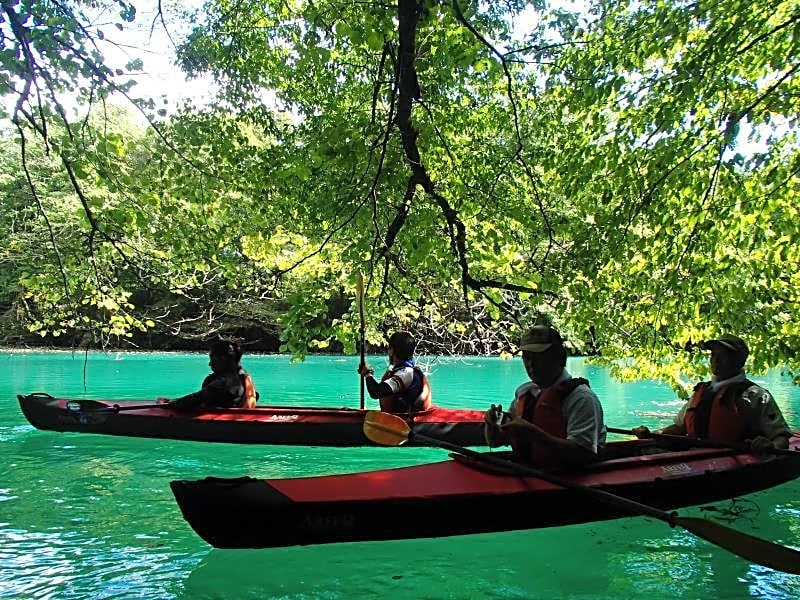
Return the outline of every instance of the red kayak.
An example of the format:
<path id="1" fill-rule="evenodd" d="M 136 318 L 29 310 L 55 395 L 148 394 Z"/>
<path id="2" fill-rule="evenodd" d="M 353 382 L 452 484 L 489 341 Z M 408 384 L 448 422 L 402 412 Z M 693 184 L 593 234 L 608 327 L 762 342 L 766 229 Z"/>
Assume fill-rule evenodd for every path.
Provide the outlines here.
<path id="1" fill-rule="evenodd" d="M 22 411 L 32 426 L 46 430 L 199 441 L 256 444 L 325 446 L 361 446 L 376 445 L 362 433 L 366 411 L 361 409 L 288 406 L 258 406 L 252 409 L 207 409 L 191 412 L 177 411 L 156 402 L 78 400 L 52 397 L 48 394 L 36 393 L 18 396 Z M 467 446 L 485 445 L 483 430 L 484 411 L 433 407 L 429 410 L 398 415 L 421 433 L 456 444 Z"/>
<path id="2" fill-rule="evenodd" d="M 664 510 L 722 500 L 776 486 L 800 476 L 800 451 L 759 457 L 731 449 L 697 448 L 674 451 L 658 447 L 656 440 L 633 440 L 608 443 L 605 454 L 611 458 L 582 471 L 558 473 L 563 485 L 541 477 L 522 475 L 489 465 L 478 456 L 457 456 L 442 462 L 359 473 L 285 479 L 214 478 L 192 481 L 171 481 L 171 487 L 183 515 L 193 529 L 212 546 L 223 548 L 258 548 L 359 541 L 447 536 L 566 525 L 631 516 L 626 499 Z M 621 502 L 597 501 L 604 491 L 616 495 Z M 800 439 L 796 431 L 791 441 L 792 450 L 798 450 Z M 485 453 L 494 458 L 504 453 Z"/>

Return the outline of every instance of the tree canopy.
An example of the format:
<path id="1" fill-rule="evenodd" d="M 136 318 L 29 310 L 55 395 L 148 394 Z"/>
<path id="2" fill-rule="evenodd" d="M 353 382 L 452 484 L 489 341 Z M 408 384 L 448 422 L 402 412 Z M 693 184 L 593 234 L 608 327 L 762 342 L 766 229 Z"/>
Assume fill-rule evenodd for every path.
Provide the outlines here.
<path id="1" fill-rule="evenodd" d="M 491 353 L 512 351 L 521 327 L 543 320 L 560 328 L 574 350 L 613 366 L 619 376 L 677 379 L 700 369 L 699 341 L 728 330 L 749 342 L 756 371 L 779 364 L 798 369 L 798 293 L 797 135 L 800 4 L 795 1 L 592 0 L 581 11 L 541 0 L 451 1 L 212 0 L 196 12 L 173 15 L 163 0 L 152 26 L 173 29 L 178 63 L 188 77 L 211 77 L 219 90 L 211 102 L 159 116 L 156 100 L 137 97 L 130 76 L 147 66 L 138 56 L 121 68 L 108 64 L 100 48 L 137 19 L 137 1 L 0 1 L 0 87 L 11 127 L 3 132 L 1 186 L 8 200 L 0 210 L 0 259 L 11 267 L 0 277 L 1 298 L 15 319 L 45 336 L 91 330 L 101 342 L 164 325 L 177 332 L 189 315 L 213 326 L 215 314 L 278 320 L 284 349 L 300 356 L 312 349 L 356 349 L 355 272 L 366 273 L 369 340 L 378 343 L 386 332 L 403 327 L 417 334 L 425 351 Z M 150 120 L 143 129 L 108 103 L 120 97 Z M 85 108 L 82 118 L 71 117 L 64 107 L 73 100 Z"/>

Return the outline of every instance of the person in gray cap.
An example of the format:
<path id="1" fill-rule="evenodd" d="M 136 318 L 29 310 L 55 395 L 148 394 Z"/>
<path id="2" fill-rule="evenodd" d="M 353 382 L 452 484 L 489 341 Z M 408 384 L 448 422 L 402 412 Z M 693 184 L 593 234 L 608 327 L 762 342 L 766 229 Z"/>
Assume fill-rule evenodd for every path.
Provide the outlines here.
<path id="1" fill-rule="evenodd" d="M 502 406 L 492 405 L 485 415 L 485 434 L 488 445 L 493 447 L 510 443 L 517 460 L 524 463 L 546 468 L 580 467 L 598 461 L 598 453 L 605 444 L 606 432 L 601 404 L 585 378 L 572 378 L 566 369 L 567 355 L 561 336 L 558 331 L 550 327 L 538 325 L 528 329 L 522 337 L 520 345 L 523 363 L 531 380 L 519 386 L 507 413 L 502 411 Z"/>
<path id="2" fill-rule="evenodd" d="M 788 448 L 788 441 L 791 434 L 780 409 L 769 391 L 747 379 L 744 368 L 749 352 L 747 344 L 739 337 L 729 334 L 725 334 L 720 337 L 703 342 L 701 346 L 711 352 L 709 362 L 712 375 L 712 380 L 697 382 L 692 396 L 676 415 L 673 423 L 653 433 L 659 434 L 680 435 L 733 444 L 747 442 L 755 453 L 764 453 L 776 448 L 783 449 Z M 632 429 L 638 438 L 650 438 L 651 432 L 645 425 Z"/>

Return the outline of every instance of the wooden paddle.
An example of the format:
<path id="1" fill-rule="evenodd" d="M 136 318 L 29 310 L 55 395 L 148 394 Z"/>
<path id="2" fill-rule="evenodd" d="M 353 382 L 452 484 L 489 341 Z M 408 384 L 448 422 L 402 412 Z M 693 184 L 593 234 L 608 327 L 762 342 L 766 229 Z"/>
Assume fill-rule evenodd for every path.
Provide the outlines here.
<path id="1" fill-rule="evenodd" d="M 703 447 L 710 448 L 729 449 L 746 453 L 753 453 L 752 449 L 746 444 L 728 443 L 705 439 L 669 434 L 650 432 L 649 438 L 667 441 L 690 447 Z M 777 448 L 765 449 L 765 453 L 774 454 L 799 454 L 796 450 Z M 606 427 L 609 433 L 623 434 L 635 436 L 636 434 L 632 430 L 610 427 Z"/>
<path id="2" fill-rule="evenodd" d="M 800 551 L 743 533 L 707 519 L 694 517 L 683 517 L 674 512 L 670 512 L 595 488 L 583 486 L 550 473 L 484 453 L 478 452 L 440 440 L 415 433 L 403 419 L 391 414 L 377 411 L 368 411 L 365 416 L 364 433 L 370 440 L 381 445 L 398 446 L 411 439 L 428 445 L 440 447 L 486 463 L 512 470 L 520 475 L 532 476 L 584 495 L 635 515 L 649 516 L 682 528 L 751 562 L 787 573 L 800 574 Z"/>
<path id="3" fill-rule="evenodd" d="M 92 400 L 69 400 L 67 403 L 67 409 L 72 412 L 81 412 L 102 413 L 111 412 L 116 413 L 123 411 L 146 409 L 153 408 L 170 408 L 170 403 L 148 404 L 140 404 L 121 406 L 117 404 L 110 405 L 103 402 Z"/>
<path id="4" fill-rule="evenodd" d="M 363 411 L 365 407 L 365 374 L 362 372 L 365 365 L 365 323 L 364 300 L 364 279 L 362 273 L 357 273 L 357 298 L 360 321 L 360 339 L 359 343 L 360 347 L 360 370 L 362 371 L 360 375 L 360 407 Z"/>

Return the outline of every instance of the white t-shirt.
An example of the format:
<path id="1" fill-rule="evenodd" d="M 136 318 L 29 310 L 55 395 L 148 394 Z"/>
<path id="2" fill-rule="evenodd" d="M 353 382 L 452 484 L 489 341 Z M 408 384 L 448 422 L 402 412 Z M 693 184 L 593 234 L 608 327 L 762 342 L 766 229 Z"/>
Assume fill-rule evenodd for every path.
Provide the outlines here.
<path id="1" fill-rule="evenodd" d="M 605 445 L 606 435 L 602 407 L 597 396 L 588 385 L 578 385 L 562 402 L 562 413 L 565 425 L 567 439 L 595 453 Z M 542 391 L 535 382 L 529 381 L 519 386 L 515 392 L 515 397 L 508 410 L 512 417 L 516 415 L 517 400 L 526 393 L 530 393 L 535 399 Z M 553 385 L 572 379 L 565 369 Z"/>

